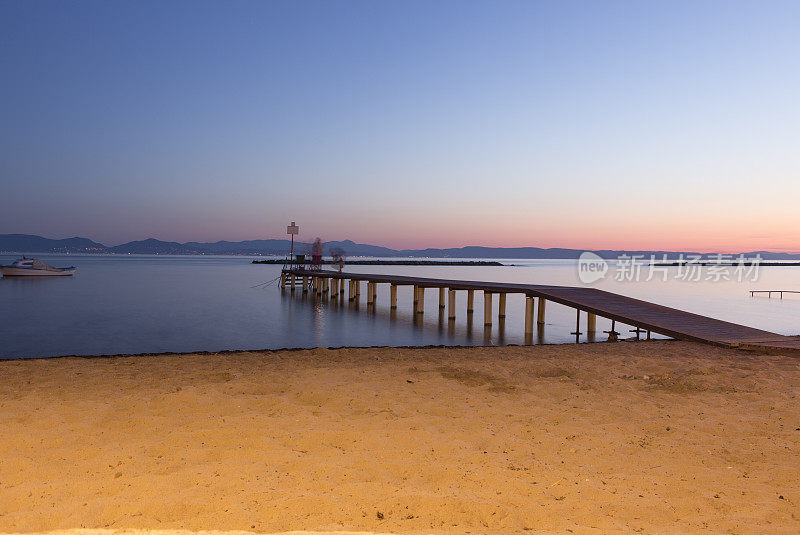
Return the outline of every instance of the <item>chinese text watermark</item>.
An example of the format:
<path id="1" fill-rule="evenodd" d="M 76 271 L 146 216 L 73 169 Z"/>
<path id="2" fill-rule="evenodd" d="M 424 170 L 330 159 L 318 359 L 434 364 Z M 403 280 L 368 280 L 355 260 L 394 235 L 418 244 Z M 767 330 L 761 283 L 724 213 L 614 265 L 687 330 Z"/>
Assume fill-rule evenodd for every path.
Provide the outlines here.
<path id="1" fill-rule="evenodd" d="M 690 254 L 681 254 L 676 258 L 669 259 L 665 253 L 660 259 L 655 255 L 631 255 L 623 254 L 612 260 L 614 272 L 614 280 L 621 282 L 635 282 L 657 280 L 665 282 L 671 279 L 692 282 L 707 281 L 711 282 L 732 281 L 741 282 L 745 281 L 754 282 L 758 280 L 762 258 L 759 254 L 748 258 L 743 255 L 715 254 L 708 255 Z M 607 260 L 592 252 L 583 252 L 578 260 L 578 275 L 582 283 L 590 284 L 605 278 L 612 267 Z"/>

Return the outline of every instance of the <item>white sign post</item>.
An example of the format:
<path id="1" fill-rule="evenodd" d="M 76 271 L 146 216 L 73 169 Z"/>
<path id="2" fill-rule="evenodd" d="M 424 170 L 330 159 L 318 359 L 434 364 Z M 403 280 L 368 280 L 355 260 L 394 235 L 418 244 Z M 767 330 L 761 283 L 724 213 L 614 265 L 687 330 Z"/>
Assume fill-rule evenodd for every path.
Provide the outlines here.
<path id="1" fill-rule="evenodd" d="M 299 226 L 297 226 L 295 222 L 291 222 L 291 224 L 287 228 L 287 232 L 291 237 L 290 261 L 290 267 L 293 266 L 294 261 L 293 246 L 293 241 L 294 235 L 299 235 Z"/>

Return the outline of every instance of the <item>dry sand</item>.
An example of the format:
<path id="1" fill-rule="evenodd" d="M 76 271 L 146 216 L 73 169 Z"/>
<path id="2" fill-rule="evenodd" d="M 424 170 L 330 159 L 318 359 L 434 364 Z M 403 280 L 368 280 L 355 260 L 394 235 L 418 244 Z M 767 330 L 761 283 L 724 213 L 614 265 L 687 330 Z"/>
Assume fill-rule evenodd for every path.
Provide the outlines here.
<path id="1" fill-rule="evenodd" d="M 739 352 L 680 342 L 656 342 L 466 349 L 352 349 L 145 357 L 73 358 L 0 362 L 0 533 L 95 528 L 122 530 L 239 530 L 264 533 L 299 530 L 406 533 L 629 532 L 800 533 L 800 358 Z"/>

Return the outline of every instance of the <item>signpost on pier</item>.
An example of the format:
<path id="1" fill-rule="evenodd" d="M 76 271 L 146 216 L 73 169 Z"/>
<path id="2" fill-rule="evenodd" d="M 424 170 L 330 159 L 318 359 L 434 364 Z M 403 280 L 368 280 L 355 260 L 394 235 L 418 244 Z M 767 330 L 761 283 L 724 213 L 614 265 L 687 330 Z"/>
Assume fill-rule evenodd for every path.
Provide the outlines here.
<path id="1" fill-rule="evenodd" d="M 287 232 L 291 237 L 290 260 L 290 267 L 293 267 L 294 261 L 293 245 L 293 241 L 294 235 L 299 235 L 299 228 L 293 220 L 287 228 Z"/>

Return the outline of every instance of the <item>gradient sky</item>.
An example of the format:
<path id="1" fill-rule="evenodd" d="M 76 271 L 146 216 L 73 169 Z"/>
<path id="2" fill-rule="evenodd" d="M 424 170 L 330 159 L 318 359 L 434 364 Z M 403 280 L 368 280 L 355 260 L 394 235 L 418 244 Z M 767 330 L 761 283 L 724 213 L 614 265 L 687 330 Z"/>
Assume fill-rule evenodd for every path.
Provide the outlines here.
<path id="1" fill-rule="evenodd" d="M 397 247 L 477 245 L 734 251 L 764 249 L 800 251 L 800 2 L 675 1 L 587 2 L 417 2 L 411 1 L 239 2 L 0 1 L 0 233 L 31 233 L 51 237 L 86 236 L 110 245 L 147 237 L 179 241 L 282 237 L 290 219 L 301 225 L 301 238 L 346 239 Z"/>

